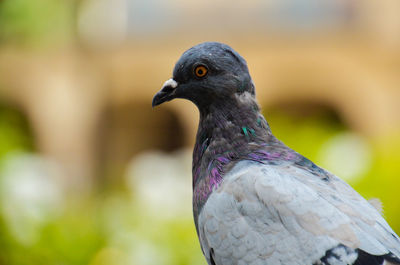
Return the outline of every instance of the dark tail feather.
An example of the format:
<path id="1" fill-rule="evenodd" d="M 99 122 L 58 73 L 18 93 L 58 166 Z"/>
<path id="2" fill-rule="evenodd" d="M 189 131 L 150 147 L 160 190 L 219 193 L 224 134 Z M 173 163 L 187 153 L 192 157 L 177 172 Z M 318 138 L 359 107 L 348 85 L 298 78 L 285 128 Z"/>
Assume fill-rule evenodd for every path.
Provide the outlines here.
<path id="1" fill-rule="evenodd" d="M 364 251 L 358 249 L 358 257 L 354 264 L 355 265 L 383 265 L 385 260 L 386 261 L 387 261 L 393 264 L 393 265 L 398 264 L 400 265 L 400 259 L 392 254 L 393 253 L 384 254 L 386 255 L 376 256 L 372 255 Z"/>
<path id="2" fill-rule="evenodd" d="M 214 252 L 213 248 L 211 248 L 210 253 L 210 259 L 211 265 L 216 265 L 214 259 Z"/>
<path id="3" fill-rule="evenodd" d="M 326 251 L 325 255 L 318 261 L 313 264 L 316 265 L 324 265 L 343 264 L 348 262 L 352 262 L 356 258 L 352 265 L 384 265 L 384 262 L 387 261 L 385 265 L 400 265 L 400 258 L 390 253 L 384 255 L 376 256 L 359 249 L 353 249 L 346 246 L 342 244 L 340 244 L 335 247 Z"/>

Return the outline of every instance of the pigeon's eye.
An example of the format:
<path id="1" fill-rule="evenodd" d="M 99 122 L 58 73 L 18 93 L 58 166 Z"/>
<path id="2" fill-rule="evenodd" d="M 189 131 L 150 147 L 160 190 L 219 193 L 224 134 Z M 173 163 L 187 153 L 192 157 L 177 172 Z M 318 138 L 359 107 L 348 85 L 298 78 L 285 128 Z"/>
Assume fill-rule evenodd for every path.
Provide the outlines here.
<path id="1" fill-rule="evenodd" d="M 197 77 L 201 78 L 205 76 L 207 74 L 208 70 L 206 67 L 207 66 L 201 65 L 200 65 L 196 67 L 195 66 L 194 73 Z"/>

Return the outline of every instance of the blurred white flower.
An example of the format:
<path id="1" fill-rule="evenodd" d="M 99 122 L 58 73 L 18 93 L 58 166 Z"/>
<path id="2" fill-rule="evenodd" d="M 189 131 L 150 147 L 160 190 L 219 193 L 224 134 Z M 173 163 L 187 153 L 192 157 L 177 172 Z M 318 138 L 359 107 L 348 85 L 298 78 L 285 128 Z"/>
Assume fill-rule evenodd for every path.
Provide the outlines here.
<path id="1" fill-rule="evenodd" d="M 37 155 L 24 153 L 14 153 L 7 156 L 3 162 L 0 174 L 0 194 L 1 210 L 8 226 L 11 232 L 20 243 L 28 245 L 34 243 L 39 233 L 39 229 L 42 224 L 58 215 L 62 209 L 64 198 L 64 191 L 60 176 L 60 172 L 56 164 L 44 158 Z"/>
<path id="2" fill-rule="evenodd" d="M 322 147 L 319 156 L 322 166 L 336 175 L 348 181 L 356 181 L 365 174 L 369 170 L 371 165 L 372 155 L 370 148 L 366 141 L 361 136 L 351 133 L 341 133 L 328 140 Z"/>
<path id="3" fill-rule="evenodd" d="M 192 208 L 191 203 L 192 199 L 191 168 L 191 151 L 187 150 L 183 150 L 172 154 L 157 152 L 150 152 L 144 153 L 135 157 L 128 167 L 126 176 L 128 185 L 134 197 L 146 212 L 159 218 L 192 218 Z"/>
<path id="4" fill-rule="evenodd" d="M 166 248 L 159 247 L 152 243 L 142 239 L 136 241 L 136 244 L 133 244 L 129 252 L 128 265 L 135 265 L 137 264 L 146 265 L 173 264 L 172 259 L 171 253 L 168 252 Z"/>
<path id="5" fill-rule="evenodd" d="M 117 195 L 113 195 L 106 200 L 103 204 L 103 212 L 102 217 L 104 220 L 105 230 L 107 234 L 107 247 L 99 251 L 94 257 L 90 265 L 103 264 L 116 264 L 116 255 L 118 259 L 118 264 L 134 265 L 139 264 L 147 265 L 166 264 L 173 264 L 171 256 L 165 246 L 160 246 L 149 237 L 150 229 L 157 229 L 157 224 L 146 222 L 138 224 L 134 223 L 130 215 L 132 214 L 131 203 L 122 197 Z"/>

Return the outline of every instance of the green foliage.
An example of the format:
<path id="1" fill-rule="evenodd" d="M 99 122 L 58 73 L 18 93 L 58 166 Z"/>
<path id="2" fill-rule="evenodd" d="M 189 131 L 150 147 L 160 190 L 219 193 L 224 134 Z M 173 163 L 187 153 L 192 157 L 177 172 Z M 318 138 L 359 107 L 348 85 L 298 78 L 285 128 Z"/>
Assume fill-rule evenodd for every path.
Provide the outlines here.
<path id="1" fill-rule="evenodd" d="M 20 265 L 39 264 L 88 264 L 91 258 L 102 245 L 104 240 L 98 221 L 94 218 L 96 215 L 95 210 L 92 206 L 86 205 L 84 207 L 75 205 L 54 220 L 48 220 L 38 231 L 40 235 L 36 242 L 30 245 L 24 245 L 14 239 L 9 235 L 7 226 L 3 223 L 0 227 L 0 234 L 7 235 L 0 243 L 1 252 L 0 257 L 1 264 L 16 264 Z"/>
<path id="2" fill-rule="evenodd" d="M 36 44 L 49 41 L 65 40 L 71 30 L 71 26 L 73 25 L 72 6 L 73 1 L 33 0 L 4 0 L 0 2 L 0 40 L 4 42 L 10 42 L 22 44 Z"/>
<path id="3" fill-rule="evenodd" d="M 31 151 L 33 148 L 32 133 L 24 116 L 16 109 L 10 108 L 4 106 L 0 106 L 0 159 L 9 153 L 15 151 Z"/>

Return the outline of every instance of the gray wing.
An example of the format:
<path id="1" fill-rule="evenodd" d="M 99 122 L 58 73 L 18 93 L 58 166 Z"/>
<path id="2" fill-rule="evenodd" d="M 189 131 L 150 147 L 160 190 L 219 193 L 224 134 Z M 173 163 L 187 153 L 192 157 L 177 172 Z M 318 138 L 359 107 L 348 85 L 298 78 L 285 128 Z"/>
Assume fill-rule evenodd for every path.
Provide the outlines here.
<path id="1" fill-rule="evenodd" d="M 244 160 L 233 168 L 225 177 L 218 189 L 214 191 L 200 213 L 198 222 L 200 242 L 204 253 L 209 263 L 217 265 L 240 264 L 252 265 L 259 264 L 303 264 L 360 264 L 382 264 L 386 260 L 400 264 L 400 240 L 376 209 L 349 186 L 334 175 L 327 181 L 317 177 L 311 173 L 290 163 L 278 166 L 261 164 Z"/>

